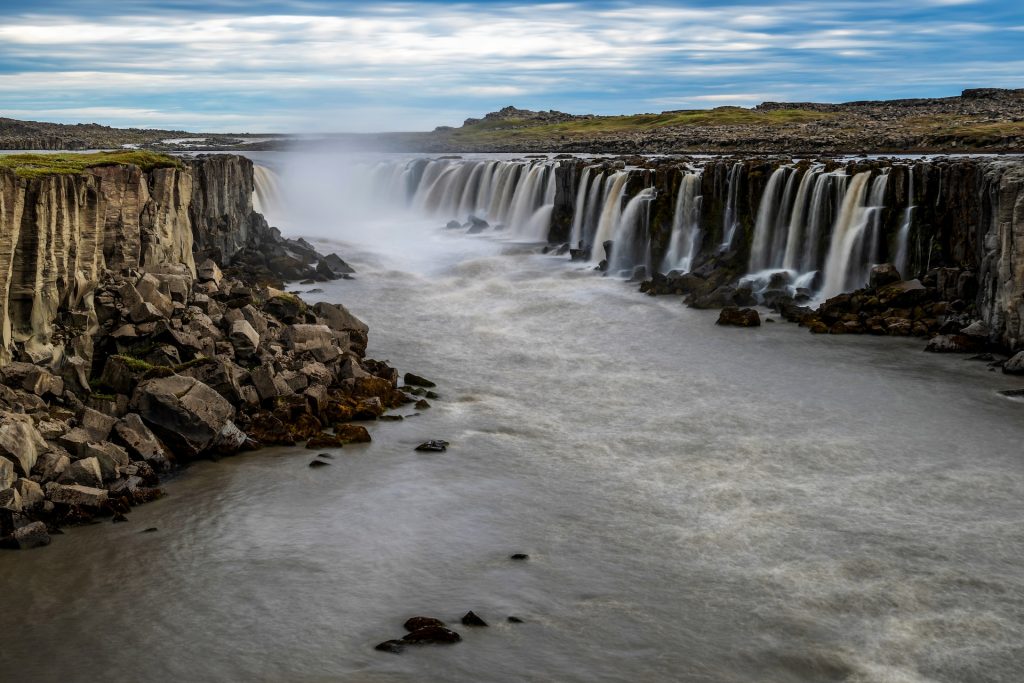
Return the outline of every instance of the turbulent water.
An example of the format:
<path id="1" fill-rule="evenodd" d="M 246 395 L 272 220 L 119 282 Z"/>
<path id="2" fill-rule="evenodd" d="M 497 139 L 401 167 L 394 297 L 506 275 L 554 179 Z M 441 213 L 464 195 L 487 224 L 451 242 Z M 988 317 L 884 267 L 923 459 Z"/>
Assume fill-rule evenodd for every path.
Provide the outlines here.
<path id="1" fill-rule="evenodd" d="M 371 325 L 370 354 L 437 380 L 442 398 L 416 418 L 371 427 L 374 443 L 335 451 L 331 468 L 308 469 L 314 451 L 277 449 L 196 465 L 167 486 L 167 498 L 135 510 L 128 523 L 71 529 L 46 550 L 0 555 L 7 625 L 0 649 L 0 669 L 9 680 L 366 681 L 1018 681 L 1024 665 L 1024 420 L 1024 406 L 996 393 L 1023 384 L 959 357 L 924 355 L 917 340 L 850 336 L 822 338 L 783 322 L 753 330 L 716 327 L 714 313 L 687 309 L 674 297 L 648 298 L 616 280 L 513 243 L 454 234 L 403 215 L 334 217 L 304 201 L 303 223 L 290 229 L 346 241 L 334 245 L 359 271 L 355 280 L 323 285 L 319 298 L 343 302 Z M 386 655 L 372 645 L 402 635 L 403 619 L 420 613 L 453 621 L 470 609 L 493 624 L 489 629 L 459 628 L 465 642 Z M 415 454 L 412 447 L 430 437 L 453 443 L 445 454 Z M 515 551 L 531 555 L 527 563 L 508 560 Z"/>

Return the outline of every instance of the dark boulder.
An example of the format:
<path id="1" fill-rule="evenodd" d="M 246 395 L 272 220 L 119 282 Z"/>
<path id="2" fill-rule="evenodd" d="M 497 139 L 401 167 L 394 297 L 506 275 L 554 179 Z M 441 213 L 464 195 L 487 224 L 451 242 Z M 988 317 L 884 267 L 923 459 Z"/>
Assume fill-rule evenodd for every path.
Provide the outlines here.
<path id="1" fill-rule="evenodd" d="M 760 317 L 756 310 L 748 308 L 726 307 L 721 312 L 717 322 L 718 325 L 736 326 L 745 327 L 755 327 L 760 326 L 761 322 Z"/>
<path id="2" fill-rule="evenodd" d="M 442 440 L 431 440 L 421 444 L 415 448 L 416 451 L 427 452 L 445 452 L 450 444 L 446 441 Z"/>
<path id="3" fill-rule="evenodd" d="M 467 626 L 484 627 L 489 626 L 486 622 L 472 611 L 470 611 L 462 617 L 461 622 L 462 624 Z"/>
<path id="4" fill-rule="evenodd" d="M 430 626 L 414 630 L 403 637 L 404 641 L 415 644 L 452 644 L 461 641 L 461 637 L 458 633 L 446 628 L 438 626 Z"/>

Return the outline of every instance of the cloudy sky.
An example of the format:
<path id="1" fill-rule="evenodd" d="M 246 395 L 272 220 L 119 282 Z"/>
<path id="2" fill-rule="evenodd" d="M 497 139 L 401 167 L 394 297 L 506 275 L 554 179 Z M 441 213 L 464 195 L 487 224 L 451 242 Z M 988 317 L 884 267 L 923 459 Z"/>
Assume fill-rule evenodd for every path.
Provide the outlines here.
<path id="1" fill-rule="evenodd" d="M 764 100 L 846 101 L 855 99 L 954 95 L 965 87 L 1024 87 L 1024 0 L 793 0 L 789 2 L 689 0 L 668 3 L 576 2 L 356 2 L 229 0 L 150 2 L 143 0 L 0 0 L 0 117 L 228 132 L 263 131 L 425 130 L 512 104 L 520 107 L 609 114 L 734 105 L 749 106 Z"/>

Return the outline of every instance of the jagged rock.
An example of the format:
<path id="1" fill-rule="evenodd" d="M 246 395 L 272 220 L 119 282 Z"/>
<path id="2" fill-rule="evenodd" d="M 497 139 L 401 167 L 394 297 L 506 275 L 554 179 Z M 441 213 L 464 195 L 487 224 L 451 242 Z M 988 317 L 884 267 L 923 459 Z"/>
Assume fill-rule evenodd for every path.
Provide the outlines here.
<path id="1" fill-rule="evenodd" d="M 40 455 L 33 470 L 33 474 L 39 477 L 42 482 L 46 482 L 56 480 L 63 474 L 70 465 L 71 461 L 69 457 L 63 453 L 50 452 Z M 0 460 L 0 485 L 3 481 L 2 472 L 4 460 Z"/>
<path id="2" fill-rule="evenodd" d="M 989 326 L 982 321 L 976 321 L 960 330 L 960 334 L 981 340 L 987 340 L 991 333 Z"/>
<path id="3" fill-rule="evenodd" d="M 32 549 L 45 546 L 50 544 L 51 540 L 45 524 L 43 522 L 37 521 L 18 528 L 12 533 L 12 538 L 17 547 L 22 550 Z"/>
<path id="4" fill-rule="evenodd" d="M 0 491 L 0 511 L 5 511 L 14 513 L 21 512 L 23 507 L 22 499 L 18 491 L 13 488 L 8 488 Z"/>
<path id="5" fill-rule="evenodd" d="M 101 507 L 108 501 L 108 492 L 104 489 L 74 484 L 69 485 L 61 484 L 49 484 L 46 489 L 47 496 L 52 502 L 61 504 L 97 508 Z"/>
<path id="6" fill-rule="evenodd" d="M 375 420 L 386 411 L 379 397 L 371 397 L 358 402 L 353 411 L 351 419 L 358 421 Z"/>
<path id="7" fill-rule="evenodd" d="M 74 458 L 82 457 L 85 447 L 94 440 L 88 431 L 80 427 L 77 427 L 60 436 L 57 442 L 70 453 Z"/>
<path id="8" fill-rule="evenodd" d="M 421 444 L 415 448 L 416 451 L 427 452 L 445 452 L 450 444 L 449 442 L 442 440 L 431 440 Z"/>
<path id="9" fill-rule="evenodd" d="M 30 363 L 12 362 L 0 368 L 0 381 L 9 386 L 17 386 L 37 396 L 60 396 L 64 390 L 64 383 L 63 379 L 54 375 L 43 368 Z"/>
<path id="10" fill-rule="evenodd" d="M 22 502 L 24 508 L 33 508 L 43 503 L 45 497 L 42 487 L 36 482 L 26 478 L 19 478 L 15 483 L 13 488 L 20 494 Z"/>
<path id="11" fill-rule="evenodd" d="M 234 424 L 235 409 L 226 399 L 205 384 L 191 377 L 175 375 L 170 377 L 146 380 L 140 383 L 131 400 L 130 406 L 156 434 L 177 453 L 187 458 L 195 457 L 207 451 L 234 452 L 245 443 L 245 436 Z"/>
<path id="12" fill-rule="evenodd" d="M 253 327 L 247 320 L 238 320 L 232 323 L 230 330 L 229 337 L 237 355 L 242 358 L 250 356 L 259 348 L 260 336 Z"/>
<path id="13" fill-rule="evenodd" d="M 486 622 L 472 611 L 470 611 L 462 617 L 461 622 L 463 625 L 479 627 L 487 627 L 488 625 Z"/>
<path id="14" fill-rule="evenodd" d="M 736 307 L 725 307 L 721 312 L 717 322 L 718 325 L 723 325 L 747 327 L 755 327 L 760 326 L 761 322 L 760 317 L 756 310 L 748 308 L 741 309 Z"/>
<path id="15" fill-rule="evenodd" d="M 160 280 L 152 274 L 146 272 L 135 285 L 135 288 L 144 303 L 148 303 L 158 311 L 162 317 L 171 317 L 174 311 L 173 300 L 163 292 Z"/>
<path id="16" fill-rule="evenodd" d="M 145 301 L 141 301 L 132 308 L 130 314 L 133 323 L 140 324 L 155 322 L 164 318 L 164 314 L 151 303 Z"/>
<path id="17" fill-rule="evenodd" d="M 0 457 L 5 458 L 13 463 L 16 471 L 22 476 L 29 476 L 40 454 L 48 449 L 46 442 L 38 432 L 31 417 L 27 415 L 7 412 L 0 412 Z"/>
<path id="18" fill-rule="evenodd" d="M 212 282 L 219 285 L 223 278 L 223 274 L 217 263 L 210 259 L 206 259 L 197 266 L 197 280 L 201 282 Z"/>
<path id="19" fill-rule="evenodd" d="M 1003 373 L 1013 375 L 1024 375 L 1024 350 L 1016 354 L 1004 363 L 1002 370 Z"/>
<path id="20" fill-rule="evenodd" d="M 417 386 L 431 388 L 437 387 L 435 383 L 420 376 L 410 373 L 406 373 L 404 376 L 404 383 L 408 386 Z"/>
<path id="21" fill-rule="evenodd" d="M 158 468 L 166 467 L 168 460 L 168 455 L 163 445 L 155 435 L 145 424 L 139 415 L 135 413 L 129 413 L 117 423 L 114 429 L 115 433 L 128 448 L 130 455 L 145 461 Z"/>
<path id="22" fill-rule="evenodd" d="M 102 480 L 109 481 L 118 477 L 120 467 L 126 466 L 131 462 L 127 451 L 121 447 L 108 442 L 88 444 L 85 449 L 85 460 L 79 462 L 94 458 L 99 463 Z"/>
<path id="23" fill-rule="evenodd" d="M 86 486 L 101 486 L 103 482 L 103 474 L 98 459 L 94 457 L 80 459 L 73 462 L 70 465 L 59 478 L 60 482 L 65 483 L 80 484 Z"/>
<path id="24" fill-rule="evenodd" d="M 80 427 L 86 431 L 92 440 L 97 441 L 104 441 L 108 439 L 112 429 L 117 422 L 117 418 L 109 416 L 89 408 L 85 408 L 79 413 L 78 418 Z"/>
<path id="25" fill-rule="evenodd" d="M 335 337 L 328 325 L 294 324 L 287 327 L 282 335 L 282 339 L 287 345 L 289 350 L 299 353 L 310 352 L 318 361 L 325 362 L 335 359 L 340 355 L 340 351 L 335 344 Z"/>

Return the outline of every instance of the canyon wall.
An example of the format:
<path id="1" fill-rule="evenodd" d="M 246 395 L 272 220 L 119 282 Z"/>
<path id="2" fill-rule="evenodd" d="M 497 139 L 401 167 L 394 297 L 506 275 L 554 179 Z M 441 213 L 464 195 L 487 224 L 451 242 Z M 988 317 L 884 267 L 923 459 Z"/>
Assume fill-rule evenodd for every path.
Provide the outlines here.
<path id="1" fill-rule="evenodd" d="M 59 364 L 66 351 L 65 342 L 75 346 L 76 355 L 90 359 L 89 341 L 98 323 L 92 295 L 105 272 L 144 268 L 151 271 L 184 269 L 195 274 L 195 254 L 216 255 L 227 264 L 235 253 L 275 233 L 252 207 L 253 164 L 242 156 L 221 156 L 186 161 L 182 168 L 160 168 L 145 172 L 131 165 L 96 167 L 83 174 L 22 178 L 7 170 L 0 173 L 0 363 L 18 356 L 38 364 Z M 59 319 L 63 323 L 58 331 L 54 325 Z"/>

